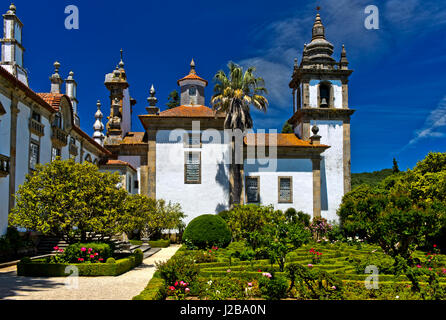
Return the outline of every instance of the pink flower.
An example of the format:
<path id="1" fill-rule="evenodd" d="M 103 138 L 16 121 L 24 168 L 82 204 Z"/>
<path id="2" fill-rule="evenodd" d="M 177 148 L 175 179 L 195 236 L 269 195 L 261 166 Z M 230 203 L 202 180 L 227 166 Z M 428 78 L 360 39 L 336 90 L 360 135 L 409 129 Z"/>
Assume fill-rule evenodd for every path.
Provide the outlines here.
<path id="1" fill-rule="evenodd" d="M 336 286 L 332 286 L 332 289 L 335 290 L 337 289 Z"/>
<path id="2" fill-rule="evenodd" d="M 230 273 L 231 271 L 231 269 L 229 269 L 228 268 L 227 273 Z"/>
<path id="3" fill-rule="evenodd" d="M 171 286 L 170 289 L 171 291 L 175 291 L 175 287 Z"/>
<path id="4" fill-rule="evenodd" d="M 252 283 L 248 283 L 248 287 L 252 287 L 254 285 Z"/>
<path id="5" fill-rule="evenodd" d="M 189 293 L 190 291 L 189 287 L 188 289 L 187 287 L 185 290 L 185 293 Z"/>
<path id="6" fill-rule="evenodd" d="M 429 271 L 432 271 L 432 268 L 429 268 Z"/>
<path id="7" fill-rule="evenodd" d="M 312 264 L 308 264 L 308 267 L 311 268 L 314 266 Z"/>
<path id="8" fill-rule="evenodd" d="M 85 260 L 83 258 L 79 258 L 78 260 L 79 262 L 83 262 Z"/>
<path id="9" fill-rule="evenodd" d="M 94 255 L 90 255 L 90 257 L 92 260 L 95 256 Z"/>
<path id="10" fill-rule="evenodd" d="M 422 266 L 421 265 L 417 265 L 417 268 L 422 268 Z"/>
<path id="11" fill-rule="evenodd" d="M 83 247 L 82 249 L 81 247 L 81 251 L 84 252 L 87 250 L 87 249 Z"/>
<path id="12" fill-rule="evenodd" d="M 269 273 L 263 273 L 262 275 L 271 279 L 272 277 L 273 276 Z"/>
<path id="13" fill-rule="evenodd" d="M 174 285 L 176 286 L 174 287 L 178 286 L 178 281 L 176 281 Z"/>
<path id="14" fill-rule="evenodd" d="M 53 249 L 56 251 L 60 250 L 59 249 L 58 245 L 57 247 L 56 245 Z"/>
<path id="15" fill-rule="evenodd" d="M 95 256 L 98 256 L 99 254 L 100 253 L 95 253 Z"/>
<path id="16" fill-rule="evenodd" d="M 104 259 L 102 258 L 100 258 L 99 261 L 104 261 Z"/>

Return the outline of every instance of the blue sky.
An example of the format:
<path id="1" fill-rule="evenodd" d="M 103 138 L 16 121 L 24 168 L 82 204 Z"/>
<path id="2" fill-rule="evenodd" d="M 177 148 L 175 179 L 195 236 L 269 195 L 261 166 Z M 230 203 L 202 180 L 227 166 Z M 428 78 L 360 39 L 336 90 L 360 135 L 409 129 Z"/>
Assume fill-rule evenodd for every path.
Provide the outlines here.
<path id="1" fill-rule="evenodd" d="M 92 135 L 96 100 L 102 100 L 104 116 L 109 114 L 108 92 L 103 84 L 105 75 L 114 69 L 120 58 L 119 50 L 123 48 L 131 94 L 138 102 L 134 109 L 133 131 L 144 131 L 136 115 L 145 113 L 150 86 L 154 84 L 161 109 L 165 108 L 169 92 L 177 88 L 176 81 L 188 73 L 191 58 L 195 59 L 198 74 L 211 82 L 207 92 L 207 105 L 212 94 L 212 76 L 231 60 L 244 65 L 255 65 L 259 75 L 265 78 L 271 104 L 267 114 L 253 112 L 256 128 L 281 128 L 284 122 L 292 116 L 291 92 L 288 86 L 295 56 L 300 60 L 304 43 L 310 42 L 316 6 L 320 5 L 327 39 L 335 45 L 334 57 L 339 60 L 342 43 L 346 46 L 350 67 L 355 71 L 350 79 L 349 106 L 357 110 L 352 119 L 352 172 L 372 171 L 391 167 L 393 157 L 397 158 L 402 169 L 412 167 L 430 151 L 444 151 L 446 143 L 446 6 L 442 1 L 426 0 L 391 0 L 370 2 L 361 0 L 281 1 L 149 1 L 129 0 L 125 1 L 47 0 L 32 1 L 16 0 L 17 14 L 24 24 L 23 43 L 25 47 L 25 66 L 28 70 L 31 88 L 37 92 L 48 92 L 50 88 L 49 77 L 53 71 L 53 61 L 58 60 L 62 65 L 60 72 L 65 79 L 73 69 L 78 85 L 79 111 L 82 129 Z M 77 5 L 80 12 L 80 30 L 66 30 L 64 25 L 66 5 Z M 364 27 L 365 7 L 372 4 L 379 8 L 380 30 L 368 30 Z M 9 4 L 3 0 L 2 13 L 7 11 Z"/>

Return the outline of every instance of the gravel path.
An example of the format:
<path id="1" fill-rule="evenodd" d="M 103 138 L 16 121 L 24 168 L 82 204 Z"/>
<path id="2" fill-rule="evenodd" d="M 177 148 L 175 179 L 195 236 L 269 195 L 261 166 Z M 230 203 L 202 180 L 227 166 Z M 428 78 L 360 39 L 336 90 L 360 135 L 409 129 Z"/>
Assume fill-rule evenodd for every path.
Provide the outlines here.
<path id="1" fill-rule="evenodd" d="M 70 289 L 66 284 L 67 278 L 37 278 L 17 277 L 16 266 L 5 269 L 0 269 L 0 300 L 130 300 L 144 289 L 155 272 L 155 262 L 170 259 L 175 253 L 179 249 L 179 245 L 174 245 L 163 249 L 151 257 L 145 259 L 140 266 L 118 277 L 100 277 L 94 278 L 78 277 L 78 288 Z"/>

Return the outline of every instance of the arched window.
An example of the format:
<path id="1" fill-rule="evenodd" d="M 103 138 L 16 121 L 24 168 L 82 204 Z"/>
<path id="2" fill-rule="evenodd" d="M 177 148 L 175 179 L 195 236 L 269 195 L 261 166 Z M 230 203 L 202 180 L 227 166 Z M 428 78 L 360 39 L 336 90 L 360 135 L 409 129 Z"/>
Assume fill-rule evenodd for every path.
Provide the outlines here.
<path id="1" fill-rule="evenodd" d="M 319 107 L 322 108 L 329 108 L 331 104 L 331 84 L 327 82 L 321 82 L 319 86 Z"/>

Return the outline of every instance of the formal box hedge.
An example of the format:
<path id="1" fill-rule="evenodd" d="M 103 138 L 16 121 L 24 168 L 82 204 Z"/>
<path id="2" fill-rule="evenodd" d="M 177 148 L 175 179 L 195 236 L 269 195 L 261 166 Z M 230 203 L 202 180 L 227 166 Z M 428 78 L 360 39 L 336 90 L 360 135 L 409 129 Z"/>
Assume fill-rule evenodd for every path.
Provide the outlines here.
<path id="1" fill-rule="evenodd" d="M 88 264 L 90 263 L 78 264 L 66 263 L 54 264 L 46 263 L 45 260 L 22 261 L 18 263 L 17 268 L 18 276 L 33 277 L 67 277 L 73 272 L 71 267 L 76 267 L 78 271 L 78 275 L 86 277 L 111 276 L 118 276 L 140 265 L 143 260 L 143 255 L 142 251 L 138 250 L 132 254 L 125 258 L 117 260 L 115 263 L 102 263 Z"/>
<path id="2" fill-rule="evenodd" d="M 135 296 L 132 300 L 163 300 L 167 296 L 166 291 L 166 286 L 165 282 L 161 277 L 159 271 L 157 271 L 146 287 L 139 295 Z"/>

